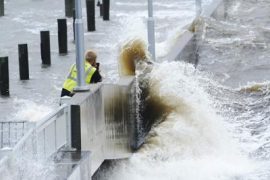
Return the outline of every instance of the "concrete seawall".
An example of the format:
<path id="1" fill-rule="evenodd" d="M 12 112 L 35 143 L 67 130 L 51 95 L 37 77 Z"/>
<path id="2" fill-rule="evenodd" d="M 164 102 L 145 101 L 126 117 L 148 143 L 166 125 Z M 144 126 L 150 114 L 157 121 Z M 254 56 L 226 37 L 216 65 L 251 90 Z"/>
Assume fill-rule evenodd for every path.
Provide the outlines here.
<path id="1" fill-rule="evenodd" d="M 90 92 L 84 92 L 78 93 L 70 100 L 71 114 L 71 146 L 79 151 L 91 151 L 91 156 L 90 160 L 91 168 L 91 174 L 94 173 L 105 159 L 113 159 L 126 158 L 130 156 L 137 143 L 133 140 L 137 130 L 134 127 L 136 123 L 136 101 L 135 97 L 136 93 L 135 86 L 135 77 L 122 77 L 118 83 L 114 84 L 102 84 L 90 85 Z"/>
<path id="2" fill-rule="evenodd" d="M 199 41 L 200 34 L 202 33 L 200 27 L 200 18 L 203 17 L 213 17 L 213 18 L 221 20 L 226 18 L 226 5 L 224 1 L 222 0 L 216 0 L 205 8 L 197 18 L 195 18 L 191 24 L 185 27 L 183 33 L 179 34 L 180 35 L 176 38 L 175 43 L 172 47 L 168 54 L 163 59 L 168 61 L 183 60 L 190 63 L 197 65 L 198 62 L 197 45 Z"/>

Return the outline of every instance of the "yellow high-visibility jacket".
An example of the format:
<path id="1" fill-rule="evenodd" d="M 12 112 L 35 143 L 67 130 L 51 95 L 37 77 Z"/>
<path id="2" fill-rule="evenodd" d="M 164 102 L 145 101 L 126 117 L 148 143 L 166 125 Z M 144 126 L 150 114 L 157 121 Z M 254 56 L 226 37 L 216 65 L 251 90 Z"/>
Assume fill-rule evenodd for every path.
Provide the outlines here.
<path id="1" fill-rule="evenodd" d="M 73 64 L 70 70 L 70 72 L 68 76 L 63 85 L 63 88 L 71 92 L 73 92 L 73 90 L 77 85 L 77 73 L 76 64 Z M 96 68 L 91 66 L 89 63 L 85 61 L 85 80 L 86 84 L 90 84 L 91 80 L 92 77 L 96 70 Z"/>

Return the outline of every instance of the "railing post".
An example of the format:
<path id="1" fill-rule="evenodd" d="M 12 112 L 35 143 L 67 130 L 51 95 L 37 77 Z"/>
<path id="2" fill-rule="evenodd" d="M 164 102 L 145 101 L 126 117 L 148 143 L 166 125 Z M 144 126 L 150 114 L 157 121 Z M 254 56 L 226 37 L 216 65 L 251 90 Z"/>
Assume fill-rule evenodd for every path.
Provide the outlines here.
<path id="1" fill-rule="evenodd" d="M 0 0 L 0 16 L 4 16 L 4 0 Z"/>
<path id="2" fill-rule="evenodd" d="M 72 15 L 73 11 L 75 4 L 75 0 L 65 0 L 65 13 L 66 17 L 72 17 L 73 13 Z"/>
<path id="3" fill-rule="evenodd" d="M 110 0 L 102 0 L 103 15 L 103 20 L 107 21 L 108 19 L 109 21 L 110 13 Z"/>
<path id="4" fill-rule="evenodd" d="M 80 105 L 71 105 L 71 144 L 72 148 L 74 148 L 78 151 L 82 150 L 81 149 L 81 120 L 80 109 Z"/>
<path id="5" fill-rule="evenodd" d="M 71 149 L 72 145 L 71 144 L 71 107 L 69 106 L 67 106 L 65 110 L 66 122 L 66 135 L 67 149 Z"/>
<path id="6" fill-rule="evenodd" d="M 48 31 L 41 31 L 40 34 L 41 42 L 40 46 L 41 50 L 41 54 L 42 64 L 45 65 L 51 65 L 51 60 L 50 43 L 50 32 Z"/>
<path id="7" fill-rule="evenodd" d="M 155 56 L 155 33 L 153 13 L 153 4 L 152 0 L 148 0 L 148 19 L 147 23 L 148 27 L 148 49 L 151 54 L 153 60 L 155 61 L 156 57 Z"/>
<path id="8" fill-rule="evenodd" d="M 36 159 L 38 159 L 40 155 L 39 152 L 38 146 L 37 135 L 36 129 L 35 128 L 32 132 L 32 135 L 30 136 L 31 138 L 31 142 L 33 154 L 33 158 Z"/>
<path id="9" fill-rule="evenodd" d="M 27 44 L 20 44 L 18 45 L 19 61 L 19 68 L 20 76 L 20 80 L 29 80 L 29 71 L 28 54 L 28 48 Z"/>
<path id="10" fill-rule="evenodd" d="M 67 23 L 66 19 L 59 19 L 57 20 L 58 24 L 58 37 L 59 53 L 60 55 L 64 55 L 68 53 L 67 40 Z"/>
<path id="11" fill-rule="evenodd" d="M 9 96 L 9 72 L 8 61 L 8 57 L 0 57 L 0 91 L 2 96 Z"/>
<path id="12" fill-rule="evenodd" d="M 94 31 L 96 30 L 95 25 L 95 0 L 86 0 L 86 4 L 87 18 L 87 25 L 88 31 Z"/>

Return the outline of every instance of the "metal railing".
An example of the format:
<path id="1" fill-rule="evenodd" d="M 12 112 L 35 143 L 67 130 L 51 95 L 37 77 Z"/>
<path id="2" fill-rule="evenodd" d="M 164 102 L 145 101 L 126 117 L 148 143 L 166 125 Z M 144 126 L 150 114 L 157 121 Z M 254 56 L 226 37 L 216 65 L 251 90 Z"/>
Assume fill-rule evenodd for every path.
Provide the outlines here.
<path id="1" fill-rule="evenodd" d="M 11 148 L 23 137 L 27 130 L 29 130 L 29 125 L 32 124 L 26 121 L 2 121 L 4 122 L 0 122 L 0 149 L 5 148 Z"/>
<path id="2" fill-rule="evenodd" d="M 13 147 L 11 147 L 10 153 L 0 160 L 0 166 L 1 166 L 8 162 L 9 158 L 13 157 L 17 157 L 26 156 L 29 158 L 42 159 L 46 159 L 48 158 L 60 149 L 64 147 L 70 147 L 70 106 L 64 105 L 59 108 L 46 116 L 41 120 L 37 123 L 27 132 L 23 132 L 24 136 L 20 140 L 15 143 L 15 140 L 12 139 L 12 126 L 16 126 L 17 122 L 13 123 L 11 122 L 7 122 L 7 133 L 11 140 L 7 142 L 3 139 L 3 145 L 7 143 L 9 145 L 13 143 L 17 144 Z M 25 121 L 22 125 L 23 129 L 26 123 Z M 3 129 L 5 125 L 6 127 L 6 124 L 3 124 Z"/>
<path id="3" fill-rule="evenodd" d="M 45 117 L 40 121 L 36 125 L 32 130 L 28 132 L 24 138 L 20 140 L 18 144 L 14 147 L 13 151 L 19 151 L 23 150 L 32 151 L 34 155 L 37 155 L 42 158 L 47 158 L 50 156 L 62 147 L 69 146 L 70 142 L 70 133 L 69 129 L 70 123 L 69 106 L 63 105 L 58 109 Z"/>

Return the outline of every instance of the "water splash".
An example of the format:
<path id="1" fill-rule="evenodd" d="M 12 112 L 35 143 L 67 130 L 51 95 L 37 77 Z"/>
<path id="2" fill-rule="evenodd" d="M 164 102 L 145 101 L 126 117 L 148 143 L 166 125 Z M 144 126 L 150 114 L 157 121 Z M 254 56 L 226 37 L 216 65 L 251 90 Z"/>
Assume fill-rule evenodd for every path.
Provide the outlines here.
<path id="1" fill-rule="evenodd" d="M 148 59 L 148 52 L 146 46 L 146 44 L 140 39 L 132 39 L 124 44 L 121 49 L 119 57 L 119 73 L 121 76 L 134 75 L 135 75 L 136 63 L 139 61 L 146 61 L 144 60 Z"/>
<path id="2" fill-rule="evenodd" d="M 159 99 L 170 107 L 174 107 L 165 120 L 151 131 L 144 146 L 128 160 L 116 163 L 109 172 L 103 174 L 102 179 L 150 179 L 178 179 L 201 180 L 219 180 L 237 178 L 252 171 L 254 167 L 248 159 L 239 150 L 237 145 L 226 130 L 227 126 L 225 125 L 221 116 L 217 115 L 213 107 L 213 103 L 210 96 L 201 85 L 203 81 L 207 82 L 204 74 L 195 70 L 192 65 L 176 62 L 171 63 L 166 62 L 155 65 L 150 75 L 149 83 L 150 85 L 150 94 L 154 94 Z"/>
<path id="3" fill-rule="evenodd" d="M 38 104 L 32 101 L 28 100 L 19 99 L 15 99 L 14 102 L 16 108 L 16 112 L 11 119 L 19 120 L 23 120 L 31 122 L 35 122 L 42 119 L 42 118 L 51 112 L 52 112 L 53 108 L 42 104 Z"/>

